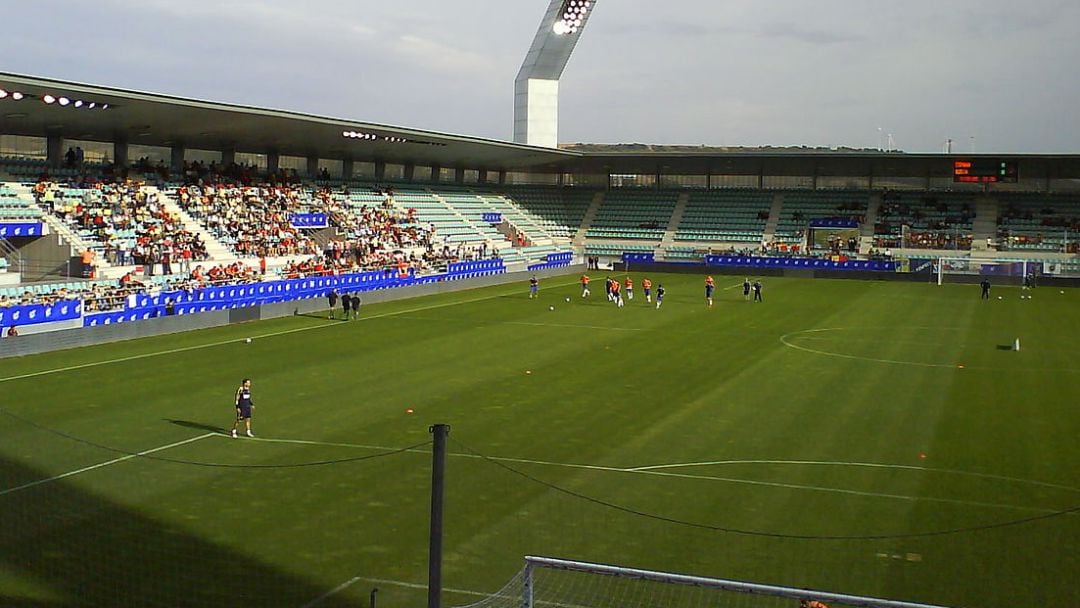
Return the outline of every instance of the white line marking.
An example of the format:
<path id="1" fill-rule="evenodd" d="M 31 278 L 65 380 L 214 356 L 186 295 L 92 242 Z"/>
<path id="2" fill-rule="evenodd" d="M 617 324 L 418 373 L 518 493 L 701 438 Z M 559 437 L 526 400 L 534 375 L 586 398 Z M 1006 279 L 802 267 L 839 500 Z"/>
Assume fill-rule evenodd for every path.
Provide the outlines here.
<path id="1" fill-rule="evenodd" d="M 921 466 L 856 462 L 827 461 L 783 460 L 724 460 L 716 461 L 663 464 L 630 468 L 625 470 L 633 472 L 677 468 L 719 465 L 759 464 L 797 465 L 847 466 L 852 467 L 878 468 L 949 474 L 1014 482 L 1024 484 L 1035 485 L 1074 492 L 1080 492 L 1080 488 L 1013 477 L 948 469 L 941 469 Z"/>
<path id="2" fill-rule="evenodd" d="M 780 341 L 786 346 L 809 353 L 855 360 L 883 363 L 938 368 L 955 368 L 957 364 L 948 364 L 928 363 L 908 361 L 884 359 L 844 354 L 825 351 L 799 346 L 788 341 L 789 337 L 796 336 L 801 334 L 830 331 L 842 331 L 846 328 L 824 328 L 820 329 L 801 330 L 786 334 L 780 337 Z"/>
<path id="3" fill-rule="evenodd" d="M 378 578 L 360 576 L 356 576 L 337 586 L 321 596 L 302 606 L 302 608 L 312 608 L 328 598 L 338 593 L 359 581 L 369 582 L 381 585 L 388 585 L 402 587 L 412 589 L 427 589 L 427 584 L 415 583 Z M 508 597 L 502 595 L 498 592 L 492 593 L 486 593 L 472 590 L 468 590 L 444 587 L 443 591 L 457 594 L 484 597 Z"/>
<path id="4" fill-rule="evenodd" d="M 159 356 L 209 348 L 242 342 L 240 338 L 165 350 L 76 365 L 5 377 L 0 377 L 0 383 L 15 380 L 30 378 L 124 362 Z M 434 309 L 471 303 L 503 297 L 508 294 L 501 293 L 480 297 L 419 307 L 363 317 L 357 320 L 372 320 Z M 337 327 L 344 324 L 330 323 L 325 323 L 252 336 L 254 340 L 331 327 Z M 556 284 L 559 287 L 575 284 L 574 283 Z"/>
<path id="5" fill-rule="evenodd" d="M 838 353 L 810 348 L 791 343 L 788 339 L 799 335 L 818 332 L 839 331 L 857 328 L 821 328 L 795 331 L 781 336 L 780 341 L 788 347 L 810 353 L 827 356 L 871 362 L 937 368 L 956 368 L 960 364 L 940 364 L 876 358 Z M 1034 368 L 1008 367 L 1009 371 L 1023 371 L 1046 372 L 1056 371 L 1068 373 L 1078 373 L 1080 370 L 1072 368 Z M 966 370 L 979 371 L 996 371 L 1002 368 L 969 366 Z M 932 329 L 940 331 L 950 331 L 963 329 L 959 328 L 914 327 L 910 329 Z M 817 339 L 810 337 L 805 337 L 805 339 Z"/>
<path id="6" fill-rule="evenodd" d="M 544 466 L 697 480 L 716 481 L 735 484 L 823 492 L 877 498 L 898 499 L 913 502 L 932 502 L 1049 513 L 1056 513 L 1058 509 L 933 497 L 922 497 L 888 493 L 870 492 L 800 484 L 794 484 L 705 475 L 666 472 L 654 469 L 682 466 L 704 466 L 708 464 L 810 464 L 840 466 L 868 466 L 897 469 L 914 469 L 927 472 L 949 473 L 968 476 L 985 477 L 1046 486 L 1076 492 L 1080 489 L 1042 482 L 974 473 L 898 465 L 863 463 L 849 463 L 822 461 L 744 460 L 718 461 L 714 463 L 691 463 L 687 465 L 657 465 L 653 467 L 642 467 L 624 468 L 596 465 L 547 461 L 519 458 L 489 456 L 485 458 L 493 461 Z M 310 445 L 323 445 L 385 451 L 393 451 L 398 449 L 393 447 L 290 439 L 253 438 L 257 441 Z M 448 452 L 449 456 L 479 460 L 485 457 L 476 454 Z M 428 455 L 431 450 L 417 448 L 403 451 Z"/>
<path id="7" fill-rule="evenodd" d="M 491 322 L 479 321 L 473 322 L 478 325 L 514 325 L 544 327 L 550 327 L 574 329 L 584 329 L 637 332 L 651 330 L 644 328 L 619 327 L 615 326 L 602 326 L 575 324 L 547 323 L 541 322 L 509 321 L 495 321 Z M 438 322 L 446 322 L 450 319 L 443 318 L 411 315 L 403 318 L 415 320 Z M 454 321 L 460 323 L 460 319 Z"/>
<path id="8" fill-rule="evenodd" d="M 202 435 L 121 457 L 51 477 L 34 481 L 18 486 L 0 491 L 0 496 L 2 496 L 32 487 L 48 483 L 111 465 L 142 456 L 169 449 L 204 439 L 211 436 L 218 435 L 218 433 L 207 433 Z"/>

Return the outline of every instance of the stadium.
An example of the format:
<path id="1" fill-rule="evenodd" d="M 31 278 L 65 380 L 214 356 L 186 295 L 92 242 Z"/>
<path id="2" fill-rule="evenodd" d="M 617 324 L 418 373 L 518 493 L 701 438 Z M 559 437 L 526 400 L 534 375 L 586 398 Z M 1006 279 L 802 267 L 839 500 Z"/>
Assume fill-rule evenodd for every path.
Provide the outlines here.
<path id="1" fill-rule="evenodd" d="M 559 81 L 598 3 L 582 0 L 550 0 L 514 85 L 514 136 L 499 139 L 0 72 L 0 503 L 0 605 L 18 607 L 117 606 L 515 606 L 634 607 L 981 607 L 1079 605 L 1080 487 L 1075 347 L 1080 336 L 1080 154 L 909 153 L 884 144 L 876 148 L 565 144 L 559 140 Z"/>

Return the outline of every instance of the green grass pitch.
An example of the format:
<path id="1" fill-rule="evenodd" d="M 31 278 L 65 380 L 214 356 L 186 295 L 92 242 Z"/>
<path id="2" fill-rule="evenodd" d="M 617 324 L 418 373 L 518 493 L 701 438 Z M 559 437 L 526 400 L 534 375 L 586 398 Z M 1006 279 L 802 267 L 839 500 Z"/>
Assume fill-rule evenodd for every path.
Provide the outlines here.
<path id="1" fill-rule="evenodd" d="M 531 554 L 975 608 L 1080 605 L 1080 465 L 1079 293 L 1039 287 L 1027 301 L 1019 288 L 996 287 L 991 301 L 980 301 L 978 286 L 765 278 L 763 303 L 744 302 L 739 277 L 718 277 L 715 307 L 704 306 L 703 275 L 653 275 L 669 291 L 662 310 L 645 304 L 641 291 L 621 310 L 604 301 L 601 273 L 593 273 L 592 298 L 582 300 L 574 275 L 543 280 L 539 300 L 530 300 L 524 283 L 363 307 L 360 320 L 344 322 L 309 315 L 0 361 L 0 606 L 366 606 L 371 587 L 380 587 L 380 607 L 422 606 L 427 569 L 431 423 L 450 423 L 444 555 L 445 606 L 469 603 L 500 588 Z M 255 440 L 228 438 L 234 389 L 245 376 L 253 380 Z"/>

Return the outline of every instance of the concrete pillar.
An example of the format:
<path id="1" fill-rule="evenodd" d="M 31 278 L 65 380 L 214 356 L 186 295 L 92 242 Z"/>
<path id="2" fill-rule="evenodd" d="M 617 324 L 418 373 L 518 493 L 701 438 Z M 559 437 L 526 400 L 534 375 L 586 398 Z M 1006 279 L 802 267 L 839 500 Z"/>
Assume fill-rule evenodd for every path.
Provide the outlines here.
<path id="1" fill-rule="evenodd" d="M 175 174 L 182 174 L 185 157 L 185 147 L 181 145 L 175 145 L 171 147 L 171 154 L 170 171 Z M 127 150 L 125 144 L 124 149 L 124 157 L 125 159 L 124 166 L 126 166 Z M 118 160 L 120 156 L 119 150 L 116 153 Z M 118 147 L 118 144 L 114 144 L 114 147 Z"/>
<path id="2" fill-rule="evenodd" d="M 374 166 L 375 180 L 381 180 L 385 179 L 386 169 L 386 163 L 383 161 L 375 161 Z"/>
<path id="3" fill-rule="evenodd" d="M 354 162 L 352 158 L 342 160 L 342 177 L 344 180 L 348 180 L 352 178 L 354 169 Z"/>
<path id="4" fill-rule="evenodd" d="M 319 156 L 308 156 L 307 161 L 307 176 L 313 178 L 318 176 L 319 172 Z"/>
<path id="5" fill-rule="evenodd" d="M 276 151 L 270 151 L 266 153 L 267 163 L 266 170 L 268 174 L 273 174 L 277 172 L 280 166 L 280 153 Z"/>
<path id="6" fill-rule="evenodd" d="M 414 181 L 415 169 L 415 165 L 410 163 L 406 163 L 403 168 L 403 176 L 405 180 L 410 182 Z"/>
<path id="7" fill-rule="evenodd" d="M 129 166 L 129 149 L 127 141 L 118 140 L 113 142 L 113 154 L 114 164 L 116 167 L 121 169 Z"/>
<path id="8" fill-rule="evenodd" d="M 506 170 L 500 170 L 498 173 L 498 179 L 497 181 L 499 185 L 506 185 L 506 180 L 507 174 Z"/>
<path id="9" fill-rule="evenodd" d="M 478 172 L 478 183 L 482 184 L 486 184 L 488 180 L 488 173 L 486 169 L 480 169 Z"/>
<path id="10" fill-rule="evenodd" d="M 712 183 L 711 179 L 712 177 L 711 170 L 706 170 L 705 179 L 706 177 L 706 189 L 711 189 L 712 187 Z"/>
<path id="11" fill-rule="evenodd" d="M 465 169 L 461 168 L 457 168 L 455 171 L 455 180 L 454 180 L 456 184 L 464 184 Z"/>
<path id="12" fill-rule="evenodd" d="M 235 149 L 229 148 L 222 150 L 222 154 L 221 163 L 223 167 L 226 167 L 236 162 L 235 161 L 236 153 Z"/>
<path id="13" fill-rule="evenodd" d="M 431 169 L 429 181 L 434 182 L 438 182 L 440 177 L 441 171 L 441 166 L 436 164 L 431 166 Z"/>
<path id="14" fill-rule="evenodd" d="M 48 166 L 55 169 L 63 165 L 65 152 L 64 147 L 64 138 L 58 133 L 49 133 L 47 136 L 47 158 Z"/>

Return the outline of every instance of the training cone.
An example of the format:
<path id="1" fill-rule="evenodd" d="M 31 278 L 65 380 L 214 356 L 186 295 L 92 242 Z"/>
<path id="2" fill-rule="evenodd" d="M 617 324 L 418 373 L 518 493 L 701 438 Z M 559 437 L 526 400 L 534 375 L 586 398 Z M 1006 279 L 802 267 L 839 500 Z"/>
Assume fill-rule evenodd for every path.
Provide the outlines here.
<path id="1" fill-rule="evenodd" d="M 1020 351 L 1021 346 L 1020 345 L 1020 341 L 1017 337 L 1014 343 L 1014 351 Z"/>

